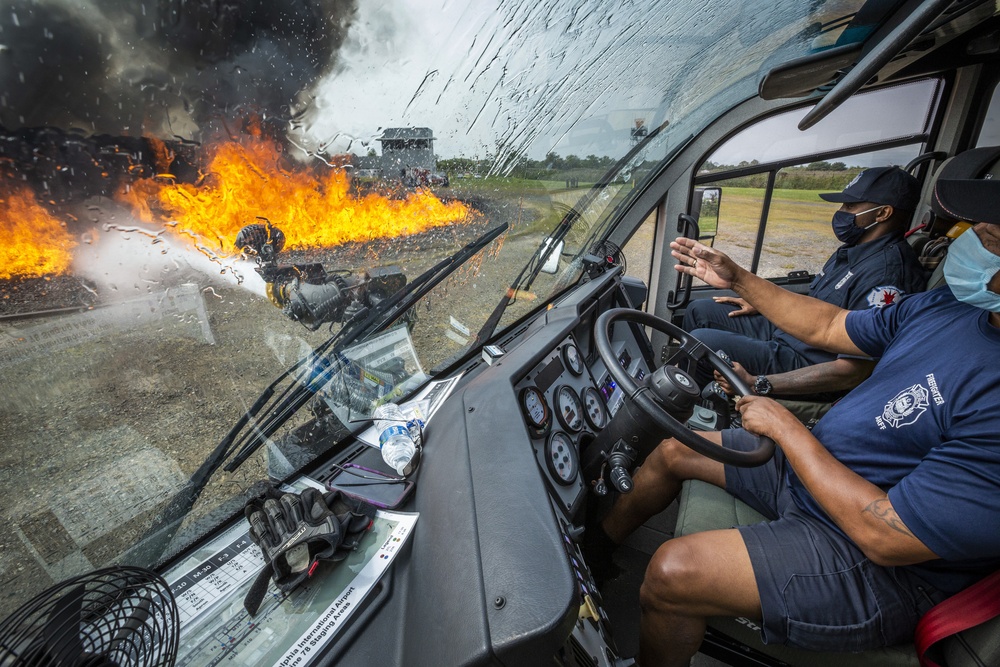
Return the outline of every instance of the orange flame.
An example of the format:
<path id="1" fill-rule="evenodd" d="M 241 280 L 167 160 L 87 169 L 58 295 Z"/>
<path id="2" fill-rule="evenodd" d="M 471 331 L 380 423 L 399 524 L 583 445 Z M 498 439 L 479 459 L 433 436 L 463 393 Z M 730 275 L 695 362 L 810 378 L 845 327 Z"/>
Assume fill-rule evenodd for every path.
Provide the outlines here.
<path id="1" fill-rule="evenodd" d="M 256 135 L 240 142 L 226 142 L 216 148 L 207 171 L 198 184 L 175 183 L 170 176 L 139 181 L 122 198 L 132 205 L 137 216 L 148 222 L 166 219 L 176 222 L 175 231 L 193 236 L 196 240 L 226 252 L 233 252 L 235 237 L 243 226 L 257 221 L 258 216 L 267 218 L 285 233 L 287 249 L 336 246 L 344 243 L 413 234 L 433 228 L 467 220 L 471 210 L 460 202 L 445 203 L 429 192 L 419 191 L 410 193 L 403 199 L 394 199 L 375 194 L 351 196 L 348 176 L 343 169 L 333 168 L 318 177 L 305 169 L 293 169 L 286 166 L 277 143 Z"/>
<path id="2" fill-rule="evenodd" d="M 60 274 L 66 272 L 72 261 L 72 250 L 77 244 L 62 222 L 52 216 L 39 204 L 28 188 L 15 186 L 7 193 L 0 193 L 0 266 L 0 279 L 8 279 L 16 276 L 27 277 L 40 277 L 49 274 Z"/>

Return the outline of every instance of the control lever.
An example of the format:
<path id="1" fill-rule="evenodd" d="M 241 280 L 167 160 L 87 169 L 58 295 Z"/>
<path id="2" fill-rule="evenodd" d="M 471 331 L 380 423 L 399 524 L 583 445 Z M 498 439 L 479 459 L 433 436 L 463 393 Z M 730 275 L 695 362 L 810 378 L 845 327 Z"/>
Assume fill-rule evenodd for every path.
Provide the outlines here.
<path id="1" fill-rule="evenodd" d="M 717 421 L 713 430 L 723 430 L 733 425 L 733 412 L 731 408 L 731 399 L 722 389 L 718 382 L 713 380 L 704 387 L 701 396 L 716 414 Z M 732 360 L 726 352 L 719 350 L 714 353 L 725 362 L 730 368 L 734 368 Z"/>
<path id="2" fill-rule="evenodd" d="M 629 471 L 635 463 L 637 456 L 637 450 L 619 438 L 608 454 L 604 464 L 601 468 L 600 476 L 593 482 L 595 494 L 604 497 L 608 491 L 608 481 L 615 490 L 622 494 L 631 492 L 633 485 L 632 477 Z M 608 471 L 608 480 L 605 480 L 604 470 Z"/>
<path id="3" fill-rule="evenodd" d="M 633 480 L 629 471 L 635 462 L 637 455 L 637 451 L 622 440 L 617 441 L 608 458 L 610 483 L 620 494 L 630 493 L 633 488 Z"/>

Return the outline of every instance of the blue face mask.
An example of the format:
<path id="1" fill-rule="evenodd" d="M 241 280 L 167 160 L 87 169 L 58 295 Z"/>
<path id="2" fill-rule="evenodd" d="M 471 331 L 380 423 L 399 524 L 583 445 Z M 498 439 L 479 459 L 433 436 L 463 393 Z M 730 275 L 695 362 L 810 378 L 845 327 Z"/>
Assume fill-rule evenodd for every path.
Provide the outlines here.
<path id="1" fill-rule="evenodd" d="M 949 245 L 943 269 L 946 282 L 956 298 L 961 301 L 992 312 L 1000 312 L 1000 294 L 988 290 L 986 286 L 992 278 L 1000 269 L 1000 256 L 994 254 L 985 248 L 978 236 L 973 230 L 969 229 Z"/>
<path id="2" fill-rule="evenodd" d="M 863 235 L 865 231 L 879 223 L 877 221 L 865 227 L 858 227 L 856 224 L 856 217 L 881 208 L 881 206 L 878 206 L 856 214 L 841 210 L 835 211 L 832 221 L 833 230 L 837 238 L 844 243 L 848 245 L 855 245 Z"/>

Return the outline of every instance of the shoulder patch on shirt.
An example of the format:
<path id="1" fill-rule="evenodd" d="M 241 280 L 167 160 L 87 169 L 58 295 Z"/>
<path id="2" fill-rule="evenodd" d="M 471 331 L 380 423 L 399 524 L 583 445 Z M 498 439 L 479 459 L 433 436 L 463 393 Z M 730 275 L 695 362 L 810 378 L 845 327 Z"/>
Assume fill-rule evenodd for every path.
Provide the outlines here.
<path id="1" fill-rule="evenodd" d="M 868 294 L 867 299 L 869 306 L 874 307 L 880 307 L 893 304 L 902 293 L 900 289 L 894 286 L 889 285 L 876 287 Z"/>

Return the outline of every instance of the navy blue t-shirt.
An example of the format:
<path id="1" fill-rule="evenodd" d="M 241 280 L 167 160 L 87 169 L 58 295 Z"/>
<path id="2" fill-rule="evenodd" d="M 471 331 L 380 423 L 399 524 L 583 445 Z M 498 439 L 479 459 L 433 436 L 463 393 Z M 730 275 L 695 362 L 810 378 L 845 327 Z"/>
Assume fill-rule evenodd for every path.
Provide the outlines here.
<path id="1" fill-rule="evenodd" d="M 920 263 L 917 255 L 902 235 L 890 234 L 856 246 L 842 246 L 833 253 L 810 285 L 809 295 L 847 310 L 858 310 L 889 305 L 902 295 L 925 291 L 927 274 Z M 834 359 L 836 355 L 808 345 L 778 329 L 773 338 L 790 347 L 814 364 Z"/>
<path id="2" fill-rule="evenodd" d="M 909 566 L 913 573 L 944 592 L 953 593 L 1000 567 L 1000 330 L 988 324 L 989 312 L 957 301 L 947 286 L 902 298 L 894 305 L 849 313 L 846 322 L 847 334 L 863 352 L 881 358 L 871 377 L 838 402 L 815 426 L 812 433 L 840 461 L 872 483 L 887 491 L 890 502 L 906 526 L 929 548 L 944 560 Z M 799 506 L 829 524 L 834 525 L 792 472 L 788 482 Z"/>

